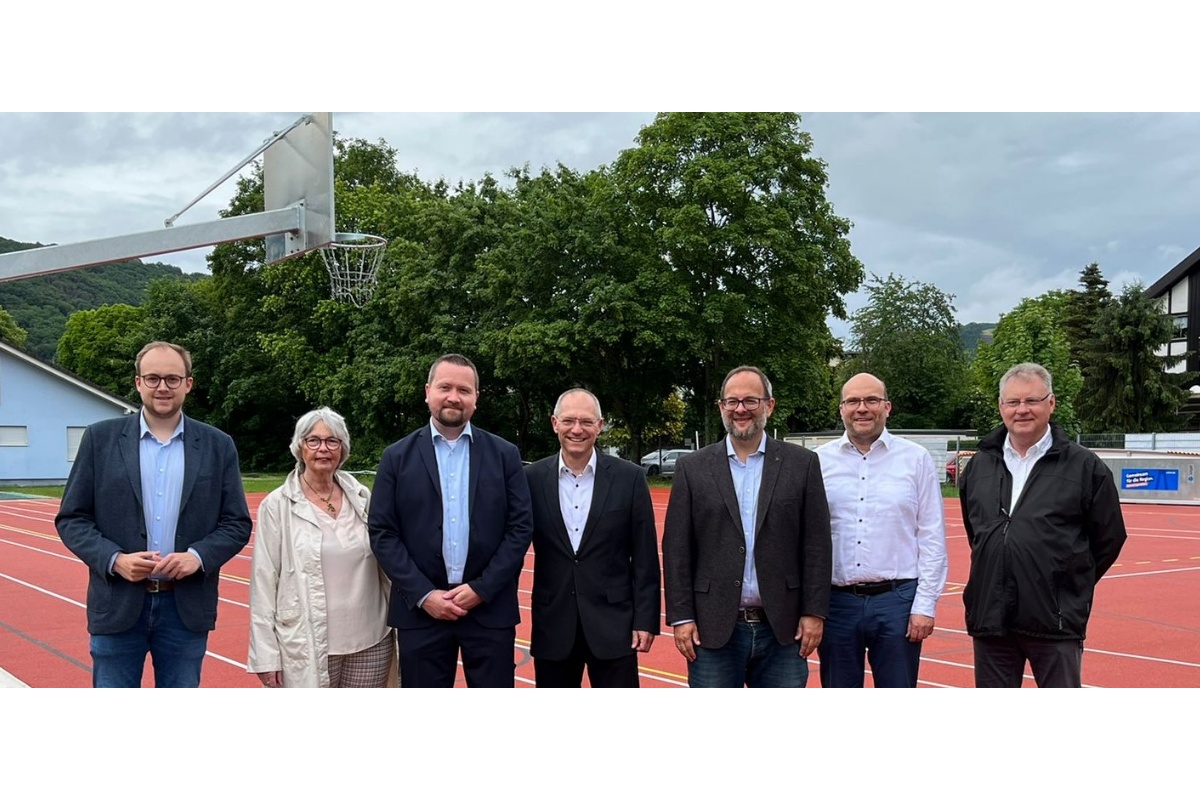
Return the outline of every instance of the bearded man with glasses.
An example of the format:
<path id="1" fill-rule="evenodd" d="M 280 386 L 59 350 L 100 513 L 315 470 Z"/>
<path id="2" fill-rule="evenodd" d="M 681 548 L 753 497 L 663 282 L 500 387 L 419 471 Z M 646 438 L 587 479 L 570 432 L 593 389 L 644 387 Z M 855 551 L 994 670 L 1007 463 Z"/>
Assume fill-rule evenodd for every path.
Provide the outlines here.
<path id="1" fill-rule="evenodd" d="M 143 405 L 139 415 L 97 422 L 85 429 L 55 522 L 62 542 L 90 568 L 86 610 L 95 687 L 140 687 L 146 654 L 151 654 L 157 687 L 199 687 L 208 634 L 216 625 L 219 569 L 249 542 L 251 526 L 235 445 L 229 435 L 182 414 L 183 403 L 193 384 L 190 353 L 181 346 L 162 341 L 149 343 L 135 356 L 136 384 Z"/>
<path id="2" fill-rule="evenodd" d="M 976 687 L 1021 687 L 1026 661 L 1039 687 L 1080 687 L 1083 647 L 1096 584 L 1116 560 L 1127 537 L 1114 478 L 1108 467 L 1091 451 L 1071 441 L 1051 417 L 1055 408 L 1051 375 L 1041 364 L 1021 363 L 1008 370 L 999 382 L 999 409 L 1004 424 L 986 436 L 962 473 L 959 499 L 971 552 L 971 568 L 963 596 L 967 631 L 973 638 Z"/>
<path id="3" fill-rule="evenodd" d="M 666 516 L 663 545 L 667 623 L 673 627 L 675 646 L 688 662 L 689 687 L 804 687 L 808 677 L 807 659 L 820 643 L 829 606 L 831 570 L 831 541 L 829 512 L 818 457 L 807 449 L 765 436 L 766 423 L 776 406 L 770 382 L 758 367 L 740 366 L 726 376 L 717 402 L 728 437 L 678 460 Z"/>

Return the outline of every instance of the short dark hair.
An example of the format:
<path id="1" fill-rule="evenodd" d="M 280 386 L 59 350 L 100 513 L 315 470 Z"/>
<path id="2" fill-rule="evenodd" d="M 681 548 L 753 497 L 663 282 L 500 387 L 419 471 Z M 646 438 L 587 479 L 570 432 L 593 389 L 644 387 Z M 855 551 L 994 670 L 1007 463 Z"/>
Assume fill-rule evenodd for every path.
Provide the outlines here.
<path id="1" fill-rule="evenodd" d="M 772 387 L 770 381 L 761 369 L 754 366 L 747 365 L 743 365 L 734 368 L 726 375 L 722 383 L 720 393 L 721 398 L 725 396 L 725 389 L 728 382 L 734 375 L 745 372 L 749 372 L 758 376 L 762 382 L 764 389 L 764 394 L 765 398 L 769 399 L 773 397 Z"/>
<path id="2" fill-rule="evenodd" d="M 432 384 L 437 367 L 443 363 L 447 363 L 457 366 L 470 368 L 474 374 L 475 380 L 475 390 L 479 391 L 479 374 L 477 369 L 471 360 L 461 354 L 453 353 L 449 353 L 441 356 L 433 362 L 428 375 L 427 384 Z"/>
<path id="3" fill-rule="evenodd" d="M 155 349 L 164 348 L 170 349 L 177 353 L 183 361 L 185 370 L 185 377 L 190 377 L 192 373 L 192 360 L 189 351 L 181 346 L 173 343 L 162 341 L 155 341 L 145 345 L 138 353 L 135 358 L 135 368 L 136 374 L 140 376 L 141 372 L 141 364 L 144 357 L 147 353 Z"/>

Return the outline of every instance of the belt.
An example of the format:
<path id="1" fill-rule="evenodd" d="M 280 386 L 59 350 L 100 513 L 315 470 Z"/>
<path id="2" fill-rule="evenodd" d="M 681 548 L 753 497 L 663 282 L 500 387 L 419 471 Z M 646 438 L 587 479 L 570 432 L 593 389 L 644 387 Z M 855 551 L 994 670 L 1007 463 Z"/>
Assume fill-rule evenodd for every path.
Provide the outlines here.
<path id="1" fill-rule="evenodd" d="M 864 583 L 842 586 L 834 585 L 831 590 L 851 593 L 857 596 L 872 596 L 890 592 L 912 579 L 895 579 L 868 583 Z"/>
<path id="2" fill-rule="evenodd" d="M 749 608 L 740 608 L 738 612 L 738 620 L 750 623 L 759 623 L 766 622 L 766 617 L 764 609 L 760 607 L 753 607 Z"/>
<path id="3" fill-rule="evenodd" d="M 176 583 L 172 580 L 146 580 L 146 592 L 153 593 L 170 592 L 174 590 Z"/>

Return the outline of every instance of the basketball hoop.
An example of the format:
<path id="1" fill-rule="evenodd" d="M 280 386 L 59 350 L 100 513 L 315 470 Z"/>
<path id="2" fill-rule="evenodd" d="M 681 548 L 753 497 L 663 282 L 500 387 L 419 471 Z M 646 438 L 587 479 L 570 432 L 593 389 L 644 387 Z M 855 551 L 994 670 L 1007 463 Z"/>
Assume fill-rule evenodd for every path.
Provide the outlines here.
<path id="1" fill-rule="evenodd" d="M 346 301 L 361 309 L 371 299 L 376 284 L 377 272 L 388 240 L 375 235 L 359 233 L 335 233 L 335 240 L 320 250 L 331 281 L 331 293 L 334 299 Z"/>

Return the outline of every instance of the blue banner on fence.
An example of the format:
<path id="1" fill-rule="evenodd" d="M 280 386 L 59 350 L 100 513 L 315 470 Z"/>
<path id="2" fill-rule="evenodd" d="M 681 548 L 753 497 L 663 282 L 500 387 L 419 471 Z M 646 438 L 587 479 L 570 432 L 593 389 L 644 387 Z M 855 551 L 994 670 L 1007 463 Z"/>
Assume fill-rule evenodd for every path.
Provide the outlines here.
<path id="1" fill-rule="evenodd" d="M 1121 473 L 1123 490 L 1167 491 L 1179 491 L 1179 469 L 1123 469 Z"/>

